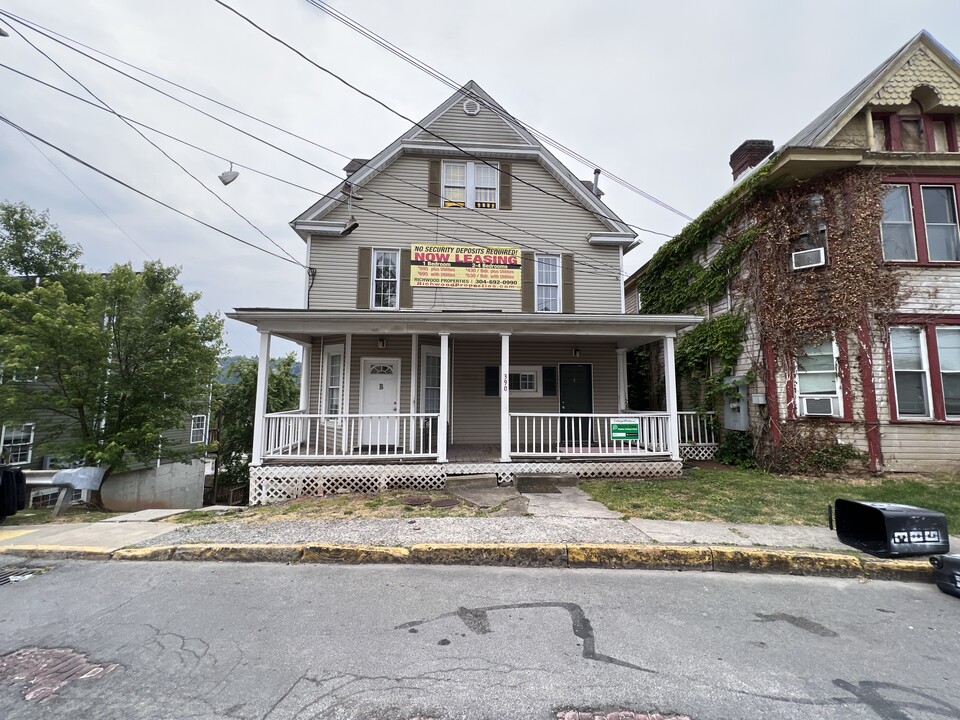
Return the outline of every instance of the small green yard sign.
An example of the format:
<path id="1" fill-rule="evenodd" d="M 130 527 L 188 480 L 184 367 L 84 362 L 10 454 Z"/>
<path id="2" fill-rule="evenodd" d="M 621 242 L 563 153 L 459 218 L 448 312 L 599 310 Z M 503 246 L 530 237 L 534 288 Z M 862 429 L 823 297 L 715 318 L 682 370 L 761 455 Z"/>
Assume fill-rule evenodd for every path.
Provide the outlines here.
<path id="1" fill-rule="evenodd" d="M 610 440 L 639 440 L 639 419 L 626 417 L 624 418 L 612 418 L 610 425 Z"/>

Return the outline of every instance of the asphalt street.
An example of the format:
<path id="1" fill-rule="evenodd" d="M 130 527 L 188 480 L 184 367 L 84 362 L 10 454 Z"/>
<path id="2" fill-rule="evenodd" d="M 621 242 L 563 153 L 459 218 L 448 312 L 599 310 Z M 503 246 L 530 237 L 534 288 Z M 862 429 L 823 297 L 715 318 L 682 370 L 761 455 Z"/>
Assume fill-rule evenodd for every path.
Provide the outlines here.
<path id="1" fill-rule="evenodd" d="M 771 718 L 916 720 L 960 717 L 960 601 L 924 584 L 723 573 L 409 566 L 345 566 L 212 563 L 48 562 L 22 560 L 21 565 L 50 567 L 46 573 L 0 586 L 0 717 L 8 719 L 66 717 L 106 719 L 254 718 L 259 719 L 555 718 L 566 710 L 658 712 L 701 720 Z"/>

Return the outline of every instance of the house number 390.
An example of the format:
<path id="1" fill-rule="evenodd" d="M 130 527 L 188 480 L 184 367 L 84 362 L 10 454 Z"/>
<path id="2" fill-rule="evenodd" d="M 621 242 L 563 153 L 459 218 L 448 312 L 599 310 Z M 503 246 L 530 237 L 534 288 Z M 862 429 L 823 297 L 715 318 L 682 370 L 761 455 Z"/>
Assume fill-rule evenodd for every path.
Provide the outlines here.
<path id="1" fill-rule="evenodd" d="M 503 375 L 503 391 L 508 393 L 509 389 L 509 374 L 505 373 Z"/>

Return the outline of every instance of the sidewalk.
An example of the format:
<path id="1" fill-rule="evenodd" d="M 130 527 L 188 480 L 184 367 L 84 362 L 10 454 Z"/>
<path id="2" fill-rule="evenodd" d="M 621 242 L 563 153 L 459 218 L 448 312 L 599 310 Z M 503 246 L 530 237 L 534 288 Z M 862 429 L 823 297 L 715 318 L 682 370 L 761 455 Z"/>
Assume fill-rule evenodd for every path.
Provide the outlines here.
<path id="1" fill-rule="evenodd" d="M 60 559 L 280 561 L 284 562 L 403 563 L 656 569 L 773 573 L 840 577 L 862 577 L 932 582 L 932 570 L 926 558 L 883 561 L 857 552 L 837 541 L 835 533 L 825 528 L 647 520 L 605 516 L 587 505 L 579 516 L 572 509 L 578 489 L 563 489 L 568 498 L 535 499 L 560 507 L 561 514 L 523 517 L 311 520 L 256 522 L 226 521 L 203 525 L 181 526 L 171 522 L 143 521 L 128 515 L 88 524 L 58 524 L 0 527 L 0 562 L 5 555 Z M 952 548 L 960 548 L 960 538 L 951 537 Z"/>

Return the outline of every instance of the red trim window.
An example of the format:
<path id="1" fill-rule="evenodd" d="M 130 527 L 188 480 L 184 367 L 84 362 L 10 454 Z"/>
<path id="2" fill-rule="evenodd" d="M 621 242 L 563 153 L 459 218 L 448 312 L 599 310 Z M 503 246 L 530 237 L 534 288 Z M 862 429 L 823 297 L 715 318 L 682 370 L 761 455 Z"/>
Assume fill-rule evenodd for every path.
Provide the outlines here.
<path id="1" fill-rule="evenodd" d="M 956 121 L 954 115 L 932 114 L 925 113 L 916 101 L 896 113 L 873 113 L 874 135 L 874 150 L 904 152 L 958 152 Z"/>
<path id="2" fill-rule="evenodd" d="M 795 399 L 795 411 L 791 414 L 795 417 L 822 417 L 848 420 L 849 400 L 847 389 L 847 378 L 840 371 L 847 361 L 845 349 L 837 344 L 831 336 L 822 341 L 804 345 L 800 355 L 795 358 L 793 392 Z"/>
<path id="3" fill-rule="evenodd" d="M 960 263 L 960 223 L 958 219 L 958 197 L 960 193 L 960 180 L 956 177 L 930 176 L 914 178 L 889 177 L 883 199 L 883 212 L 880 231 L 884 259 L 889 262 L 911 262 L 930 265 L 942 265 Z"/>
<path id="4" fill-rule="evenodd" d="M 892 415 L 894 420 L 911 421 L 937 421 L 960 422 L 960 317 L 947 324 L 904 325 L 891 327 L 889 345 L 892 393 Z"/>

